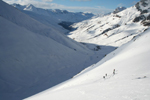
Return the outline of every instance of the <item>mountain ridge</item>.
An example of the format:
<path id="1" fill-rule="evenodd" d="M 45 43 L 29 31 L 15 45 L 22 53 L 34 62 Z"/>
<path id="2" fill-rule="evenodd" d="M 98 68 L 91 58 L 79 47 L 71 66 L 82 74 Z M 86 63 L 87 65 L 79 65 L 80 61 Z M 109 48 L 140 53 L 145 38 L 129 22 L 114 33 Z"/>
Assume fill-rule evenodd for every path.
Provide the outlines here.
<path id="1" fill-rule="evenodd" d="M 126 43 L 132 39 L 135 36 L 139 34 L 146 29 L 147 29 L 148 26 L 146 26 L 138 22 L 134 22 L 134 21 L 136 18 L 136 17 L 141 15 L 141 12 L 134 6 L 129 8 L 128 8 L 120 12 L 113 14 L 115 13 L 112 13 L 103 17 L 98 17 L 88 20 L 72 25 L 72 27 L 76 28 L 76 30 L 70 33 L 68 36 L 73 39 L 79 42 L 88 43 L 92 43 L 100 45 L 105 45 L 114 46 L 118 47 L 125 43 Z M 138 29 L 136 28 L 137 26 L 138 28 Z"/>
<path id="2" fill-rule="evenodd" d="M 77 22 L 88 19 L 94 16 L 95 15 L 91 13 L 77 12 L 70 12 L 66 10 L 54 9 L 47 9 L 37 8 L 33 5 L 32 4 L 24 5 L 17 4 L 13 4 L 11 5 L 22 11 L 30 11 L 34 13 L 41 14 L 39 15 L 51 16 L 56 17 L 58 21 L 64 21 L 73 22 Z M 64 17 L 65 15 L 67 18 Z M 71 19 L 66 19 L 69 18 Z M 62 17 L 59 17 L 60 16 Z M 67 17 L 68 16 L 70 17 Z M 75 17 L 72 17 L 73 16 Z"/>
<path id="3" fill-rule="evenodd" d="M 26 14 L 38 21 L 46 25 L 51 27 L 54 26 L 56 26 L 52 28 L 59 27 L 60 27 L 59 29 L 61 32 L 62 33 L 66 34 L 73 29 L 70 27 L 70 23 L 72 24 L 78 22 L 88 19 L 92 18 L 95 15 L 91 13 L 75 12 L 70 12 L 66 10 L 54 9 L 47 9 L 37 8 L 33 5 L 32 4 L 24 5 L 16 4 L 12 4 L 12 6 L 16 8 Z"/>

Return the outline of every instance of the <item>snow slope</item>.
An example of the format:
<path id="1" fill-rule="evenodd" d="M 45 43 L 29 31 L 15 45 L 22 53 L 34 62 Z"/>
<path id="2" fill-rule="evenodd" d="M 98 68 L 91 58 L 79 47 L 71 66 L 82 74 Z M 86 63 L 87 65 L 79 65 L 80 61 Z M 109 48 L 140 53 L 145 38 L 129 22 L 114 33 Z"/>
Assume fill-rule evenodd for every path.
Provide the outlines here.
<path id="1" fill-rule="evenodd" d="M 132 39 L 135 36 L 139 34 L 144 31 L 147 27 L 148 26 L 144 26 L 139 22 L 133 23 L 133 20 L 138 16 L 142 13 L 141 12 L 137 10 L 138 9 L 135 6 L 128 8 L 118 13 L 113 13 L 109 15 L 103 17 L 99 17 L 84 21 L 73 25 L 74 28 L 76 28 L 78 29 L 70 33 L 69 37 L 79 42 L 87 43 L 91 43 L 99 45 L 105 45 L 114 46 L 118 47 L 125 43 L 126 43 Z"/>
<path id="2" fill-rule="evenodd" d="M 88 20 L 75 24 L 74 23 L 74 28 L 78 29 L 70 33 L 69 37 L 77 41 L 82 43 L 91 49 L 96 47 L 90 45 L 92 44 L 99 45 L 112 46 L 116 46 L 119 48 L 105 56 L 102 60 L 95 64 L 90 66 L 75 76 L 71 79 L 60 84 L 54 87 L 33 96 L 25 99 L 26 100 L 51 100 L 49 99 L 56 100 L 149 100 L 150 96 L 150 61 L 149 63 L 150 55 L 149 53 L 150 49 L 149 41 L 150 43 L 150 29 L 148 28 L 150 24 L 150 14 L 149 10 L 150 0 L 142 0 L 134 6 L 127 9 L 121 12 L 115 14 L 111 14 L 103 17 L 99 17 Z M 117 71 L 113 74 L 114 69 Z"/>
<path id="3" fill-rule="evenodd" d="M 84 46 L 72 40 L 64 35 L 59 31 L 59 27 L 53 28 L 41 23 L 25 14 L 13 7 L 7 4 L 0 0 L 0 57 L 0 100 L 20 100 L 24 98 L 28 97 L 39 92 L 51 87 L 72 77 L 88 66 L 98 61 L 100 58 L 95 57 L 94 52 L 88 49 Z M 100 57 L 104 56 L 103 53 Z"/>
<path id="4" fill-rule="evenodd" d="M 59 31 L 59 26 L 58 28 L 54 26 L 50 27 L 46 25 L 39 22 L 40 21 L 35 20 L 27 15 L 18 10 L 13 7 L 1 2 L 0 7 L 1 11 L 0 9 L 0 15 L 10 21 L 18 25 L 19 26 L 23 27 L 30 31 L 35 33 L 38 34 L 42 35 L 46 37 L 49 37 L 55 41 L 59 42 L 59 43 L 73 49 L 75 48 L 73 47 L 80 44 L 72 41 L 72 40 L 68 38 Z M 72 42 L 70 42 L 71 40 Z M 73 44 L 71 43 L 73 42 Z M 54 27 L 56 28 L 53 28 Z"/>
<path id="5" fill-rule="evenodd" d="M 150 44 L 149 46 L 150 38 L 150 29 L 146 30 L 148 31 L 143 32 L 137 36 L 132 39 L 131 41 L 124 45 L 120 47 L 108 55 L 99 62 L 93 66 L 90 67 L 86 70 L 79 74 L 74 78 L 71 79 L 52 88 L 42 92 L 34 96 L 24 99 L 27 100 L 79 100 L 149 100 L 150 96 L 150 61 L 149 63 L 150 55 Z M 114 76 L 113 73 L 114 68 L 116 70 L 116 74 Z M 103 77 L 107 72 L 107 75 L 105 79 Z"/>

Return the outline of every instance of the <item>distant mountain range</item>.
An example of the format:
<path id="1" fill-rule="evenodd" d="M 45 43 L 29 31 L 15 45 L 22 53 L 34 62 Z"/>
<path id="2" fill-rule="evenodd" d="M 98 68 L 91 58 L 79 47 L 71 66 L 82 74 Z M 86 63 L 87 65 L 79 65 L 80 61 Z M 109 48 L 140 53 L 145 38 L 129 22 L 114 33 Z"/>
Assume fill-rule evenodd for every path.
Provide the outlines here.
<path id="1" fill-rule="evenodd" d="M 24 5 L 17 4 L 13 4 L 11 5 L 22 11 L 28 11 L 41 15 L 50 16 L 54 18 L 59 22 L 63 21 L 72 22 L 79 22 L 90 18 L 94 16 L 95 15 L 91 13 L 77 12 L 70 12 L 66 10 L 54 9 L 47 9 L 37 8 L 33 5 L 32 4 Z"/>
<path id="2" fill-rule="evenodd" d="M 69 26 L 72 25 L 74 23 L 81 22 L 81 21 L 89 19 L 95 16 L 97 16 L 91 13 L 77 12 L 70 12 L 66 10 L 54 9 L 47 9 L 37 8 L 33 5 L 32 4 L 24 5 L 17 4 L 13 4 L 11 5 L 23 12 L 27 14 L 31 17 L 39 21 L 44 24 L 48 25 L 52 26 L 50 25 L 54 25 L 58 27 L 60 27 L 57 25 L 61 25 L 64 28 L 70 31 L 71 30 L 73 30 L 73 28 Z M 113 12 L 114 13 L 118 13 L 126 9 L 126 7 L 120 7 L 116 8 Z M 102 14 L 96 15 L 100 17 L 111 14 L 112 13 L 107 13 L 109 14 L 100 15 Z M 65 30 L 64 33 L 67 33 Z M 64 29 L 60 30 L 63 31 L 63 30 Z"/>
<path id="3" fill-rule="evenodd" d="M 16 7 L 18 9 L 23 12 L 27 14 L 31 17 L 39 21 L 44 24 L 52 26 L 50 25 L 54 25 L 58 26 L 58 24 L 62 26 L 66 29 L 70 30 L 70 27 L 69 29 L 70 24 L 71 24 L 85 20 L 92 18 L 95 15 L 91 13 L 77 12 L 70 12 L 66 10 L 54 9 L 47 9 L 37 8 L 33 5 L 32 4 L 24 5 L 16 4 L 12 4 L 12 6 Z M 65 26 L 64 24 L 65 22 Z M 69 23 L 69 26 L 68 25 Z"/>

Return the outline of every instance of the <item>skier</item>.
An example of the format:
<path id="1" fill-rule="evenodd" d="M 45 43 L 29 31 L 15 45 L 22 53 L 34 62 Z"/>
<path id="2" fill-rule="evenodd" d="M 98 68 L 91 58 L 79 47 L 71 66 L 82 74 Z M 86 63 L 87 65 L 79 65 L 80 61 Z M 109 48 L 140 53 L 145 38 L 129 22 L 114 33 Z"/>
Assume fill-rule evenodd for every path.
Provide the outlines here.
<path id="1" fill-rule="evenodd" d="M 105 33 L 104 35 L 108 37 L 109 36 Z"/>
<path id="2" fill-rule="evenodd" d="M 107 78 L 107 73 L 105 75 Z"/>
<path id="3" fill-rule="evenodd" d="M 105 76 L 102 77 L 105 79 Z"/>
<path id="4" fill-rule="evenodd" d="M 115 75 L 115 68 L 113 71 L 113 75 Z"/>

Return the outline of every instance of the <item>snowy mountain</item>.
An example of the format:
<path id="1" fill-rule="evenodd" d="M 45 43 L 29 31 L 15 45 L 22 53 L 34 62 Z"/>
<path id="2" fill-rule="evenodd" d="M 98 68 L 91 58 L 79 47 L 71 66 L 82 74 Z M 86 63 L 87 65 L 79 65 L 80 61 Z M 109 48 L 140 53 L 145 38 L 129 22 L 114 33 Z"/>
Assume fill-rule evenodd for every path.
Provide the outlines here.
<path id="1" fill-rule="evenodd" d="M 39 21 L 44 24 L 49 25 L 54 25 L 58 27 L 58 24 L 61 25 L 63 25 L 58 23 L 62 23 L 64 22 L 67 23 L 72 23 L 73 25 L 73 23 L 82 21 L 88 19 L 92 18 L 95 15 L 91 13 L 75 12 L 77 13 L 73 12 L 70 12 L 66 10 L 54 9 L 47 9 L 37 8 L 31 4 L 25 5 L 15 4 L 11 5 L 15 7 L 18 9 L 23 12 L 27 14 L 31 17 Z M 66 32 L 67 31 L 63 32 L 66 33 Z"/>
<path id="2" fill-rule="evenodd" d="M 7 4 L 0 0 L 0 59 L 0 100 L 21 100 L 24 98 L 28 97 L 44 90 L 51 87 L 72 77 L 88 66 L 92 64 L 97 62 L 98 60 L 104 56 L 104 54 L 99 54 L 98 56 L 92 51 L 88 49 L 84 46 L 72 40 L 65 35 L 61 33 L 61 28 L 54 25 L 48 26 L 34 19 L 17 9 Z M 115 48 L 108 47 L 110 48 L 107 53 L 113 50 Z"/>
<path id="3" fill-rule="evenodd" d="M 150 60 L 150 44 L 149 46 L 150 38 L 150 29 L 146 30 L 148 31 L 143 32 L 139 35 L 126 44 L 122 46 L 108 55 L 103 59 L 95 65 L 88 68 L 81 73 L 79 74 L 75 77 L 52 88 L 33 96 L 26 99 L 24 100 L 78 100 L 149 100 L 150 96 L 150 65 L 149 58 Z M 115 74 L 112 73 L 115 68 Z M 105 76 L 105 78 L 102 77 Z"/>
<path id="4" fill-rule="evenodd" d="M 150 79 L 149 68 L 150 64 L 149 61 L 150 57 L 149 52 L 150 48 L 149 44 L 150 40 L 149 17 L 150 13 L 149 10 L 150 0 L 142 0 L 134 6 L 117 13 L 104 16 L 105 17 L 98 17 L 74 24 L 73 27 L 77 30 L 70 32 L 69 37 L 61 33 L 67 32 L 57 24 L 63 20 L 58 20 L 59 17 L 63 19 L 66 18 L 61 16 L 55 17 L 47 15 L 43 10 L 38 9 L 32 5 L 24 6 L 18 6 L 22 11 L 18 10 L 2 1 L 0 1 L 0 52 L 0 100 L 20 100 L 26 98 L 26 100 L 77 100 L 118 100 L 149 100 L 150 96 Z M 55 15 L 60 15 L 61 11 L 55 10 Z M 49 89 L 41 93 L 38 93 L 46 89 Z M 63 15 L 65 16 L 66 11 L 63 11 Z M 38 94 L 32 97 L 28 97 L 35 94 Z M 115 68 L 115 74 L 112 73 Z M 64 19 L 61 24 L 65 23 Z M 52 87 L 57 84 L 59 85 Z M 71 80 L 66 81 L 67 79 Z"/>
<path id="5" fill-rule="evenodd" d="M 126 7 L 118 7 L 112 12 L 115 14 L 122 11 L 126 9 Z"/>
<path id="6" fill-rule="evenodd" d="M 50 99 L 59 100 L 116 100 L 149 100 L 150 96 L 150 61 L 149 63 L 150 55 L 150 44 L 149 46 L 150 40 L 150 31 L 149 24 L 145 24 L 142 22 L 149 22 L 148 15 L 150 14 L 149 10 L 144 8 L 149 8 L 150 0 L 141 0 L 141 1 L 134 6 L 135 7 L 128 8 L 120 13 L 114 14 L 109 15 L 102 18 L 97 18 L 75 24 L 74 27 L 79 28 L 69 36 L 80 42 L 89 43 L 109 45 L 120 46 L 116 50 L 112 52 L 107 55 L 100 61 L 94 65 L 90 66 L 75 76 L 71 79 L 60 84 L 54 87 L 33 96 L 25 99 L 26 100 L 52 100 Z M 141 17 L 139 21 L 135 21 L 142 14 L 145 18 L 141 19 Z M 145 10 L 148 11 L 145 13 L 141 13 Z M 95 39 L 90 38 L 94 37 Z"/>
<path id="7" fill-rule="evenodd" d="M 150 0 L 142 0 L 134 6 L 126 9 L 116 14 L 113 14 L 102 17 L 98 17 L 75 24 L 74 23 L 74 28 L 78 29 L 70 33 L 69 37 L 79 42 L 81 42 L 88 47 L 92 49 L 92 48 L 89 44 L 101 45 L 110 46 L 117 46 L 118 48 L 114 51 L 105 56 L 102 60 L 95 64 L 90 66 L 75 76 L 71 79 L 60 84 L 54 87 L 33 96 L 25 99 L 26 100 L 48 100 L 52 99 L 57 100 L 112 100 L 149 100 L 150 96 L 150 67 L 150 61 L 149 63 L 150 56 L 149 52 L 150 50 L 150 46 L 149 44 L 150 40 L 149 17 L 150 13 L 149 10 Z"/>
<path id="8" fill-rule="evenodd" d="M 78 29 L 70 33 L 69 37 L 79 42 L 86 43 L 91 43 L 99 45 L 103 45 L 114 46 L 118 47 L 125 43 L 126 43 L 132 39 L 135 36 L 139 34 L 149 27 L 146 25 L 144 25 L 140 22 L 144 19 L 140 19 L 142 20 L 138 22 L 135 22 L 136 17 L 141 16 L 141 12 L 135 7 L 137 6 L 133 6 L 133 7 L 128 8 L 116 14 L 112 13 L 103 17 L 99 17 L 88 20 L 74 24 L 73 27 Z M 148 15 L 149 15 L 149 13 L 145 13 Z M 147 22 L 148 18 L 146 21 Z"/>

